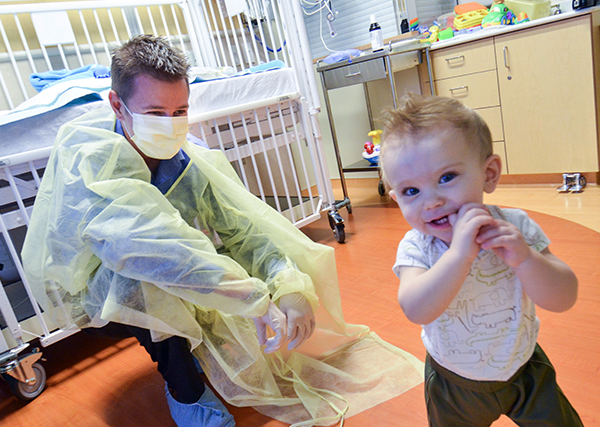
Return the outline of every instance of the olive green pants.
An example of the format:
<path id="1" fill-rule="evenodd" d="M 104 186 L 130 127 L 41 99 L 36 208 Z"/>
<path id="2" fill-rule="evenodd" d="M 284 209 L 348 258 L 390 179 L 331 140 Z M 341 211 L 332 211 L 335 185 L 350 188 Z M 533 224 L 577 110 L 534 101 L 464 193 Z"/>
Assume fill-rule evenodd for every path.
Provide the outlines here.
<path id="1" fill-rule="evenodd" d="M 550 361 L 539 345 L 537 345 L 530 360 L 508 381 L 473 381 L 457 375 L 442 367 L 427 354 L 425 370 L 425 396 L 430 427 L 488 427 L 503 414 L 520 426 L 535 427 L 549 426 L 560 427 L 583 427 L 580 418 L 557 384 L 555 371 Z"/>

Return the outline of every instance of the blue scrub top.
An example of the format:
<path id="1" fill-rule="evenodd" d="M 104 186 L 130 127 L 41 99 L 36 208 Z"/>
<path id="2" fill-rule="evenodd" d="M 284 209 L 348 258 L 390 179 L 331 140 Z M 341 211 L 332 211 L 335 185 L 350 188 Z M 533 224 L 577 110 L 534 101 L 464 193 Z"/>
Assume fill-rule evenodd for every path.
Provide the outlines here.
<path id="1" fill-rule="evenodd" d="M 151 184 L 155 186 L 160 190 L 162 194 L 165 194 L 171 187 L 183 172 L 187 166 L 190 160 L 190 158 L 180 149 L 178 153 L 171 159 L 161 160 L 157 169 L 156 173 L 152 175 Z M 115 132 L 125 137 L 121 122 L 117 119 L 115 127 Z"/>

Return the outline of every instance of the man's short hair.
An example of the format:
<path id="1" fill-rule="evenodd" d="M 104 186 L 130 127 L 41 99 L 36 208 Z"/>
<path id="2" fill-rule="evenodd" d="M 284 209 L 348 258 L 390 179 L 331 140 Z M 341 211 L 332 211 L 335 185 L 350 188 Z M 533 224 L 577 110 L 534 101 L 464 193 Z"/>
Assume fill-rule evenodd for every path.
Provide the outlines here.
<path id="1" fill-rule="evenodd" d="M 172 47 L 165 37 L 148 35 L 140 35 L 134 37 L 115 50 L 112 55 L 111 72 L 112 88 L 120 98 L 126 101 L 133 93 L 134 87 L 134 79 L 140 75 L 147 75 L 159 80 L 169 82 L 175 82 L 188 78 L 189 65 L 183 53 L 179 50 Z"/>

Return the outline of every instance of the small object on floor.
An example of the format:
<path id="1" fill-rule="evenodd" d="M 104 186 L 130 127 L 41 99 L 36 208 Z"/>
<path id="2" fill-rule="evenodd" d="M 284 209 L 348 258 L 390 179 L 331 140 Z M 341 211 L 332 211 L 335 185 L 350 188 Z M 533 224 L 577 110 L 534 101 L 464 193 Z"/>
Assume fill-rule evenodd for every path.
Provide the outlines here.
<path id="1" fill-rule="evenodd" d="M 559 187 L 557 189 L 558 192 L 572 192 L 579 193 L 583 191 L 587 183 L 585 176 L 580 173 L 563 173 L 563 184 Z"/>

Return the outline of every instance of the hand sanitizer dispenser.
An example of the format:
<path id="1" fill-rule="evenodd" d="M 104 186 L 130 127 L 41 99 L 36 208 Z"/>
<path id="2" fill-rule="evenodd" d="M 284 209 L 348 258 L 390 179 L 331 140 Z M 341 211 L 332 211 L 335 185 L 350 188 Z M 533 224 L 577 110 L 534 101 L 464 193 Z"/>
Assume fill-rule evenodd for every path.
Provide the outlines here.
<path id="1" fill-rule="evenodd" d="M 383 50 L 383 36 L 382 31 L 380 25 L 376 21 L 375 15 L 371 15 L 370 19 L 371 19 L 369 30 L 371 38 L 371 47 L 373 52 L 375 52 Z"/>

